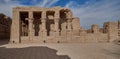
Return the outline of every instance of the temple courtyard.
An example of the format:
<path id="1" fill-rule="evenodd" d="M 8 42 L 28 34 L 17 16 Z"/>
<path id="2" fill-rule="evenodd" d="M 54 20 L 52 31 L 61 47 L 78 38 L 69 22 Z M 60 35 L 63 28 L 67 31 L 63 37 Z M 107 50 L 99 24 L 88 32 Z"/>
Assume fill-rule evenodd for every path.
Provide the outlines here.
<path id="1" fill-rule="evenodd" d="M 57 43 L 59 44 L 53 43 L 54 44 L 48 43 L 24 43 L 22 44 L 6 44 L 0 45 L 0 59 L 120 59 L 120 45 L 113 43 L 79 43 L 81 44 L 75 43 Z"/>

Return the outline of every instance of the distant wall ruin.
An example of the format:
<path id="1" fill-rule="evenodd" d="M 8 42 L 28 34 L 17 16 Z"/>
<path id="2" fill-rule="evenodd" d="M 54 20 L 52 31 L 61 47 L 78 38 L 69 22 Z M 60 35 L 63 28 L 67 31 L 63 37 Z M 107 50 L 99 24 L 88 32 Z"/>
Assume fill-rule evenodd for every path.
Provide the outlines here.
<path id="1" fill-rule="evenodd" d="M 11 18 L 1 13 L 0 14 L 0 40 L 8 39 L 9 41 L 10 37 L 10 30 L 12 21 Z"/>

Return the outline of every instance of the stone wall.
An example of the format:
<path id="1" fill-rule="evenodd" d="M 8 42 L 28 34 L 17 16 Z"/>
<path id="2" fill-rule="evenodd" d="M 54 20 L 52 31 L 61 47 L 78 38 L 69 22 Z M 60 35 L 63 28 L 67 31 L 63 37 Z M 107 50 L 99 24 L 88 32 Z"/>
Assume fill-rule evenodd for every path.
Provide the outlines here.
<path id="1" fill-rule="evenodd" d="M 0 40 L 6 39 L 10 39 L 10 30 L 11 22 L 12 20 L 7 16 L 1 13 L 0 14 Z"/>
<path id="2" fill-rule="evenodd" d="M 94 33 L 96 34 L 91 33 L 87 33 L 85 34 L 81 34 L 77 36 L 73 35 L 70 37 L 69 35 L 67 38 L 67 34 L 65 38 L 65 36 L 60 36 L 56 38 L 57 37 L 51 36 L 47 36 L 45 42 L 46 43 L 102 43 L 109 42 L 108 35 L 109 34 L 104 33 L 106 34 L 100 33 L 99 34 L 97 33 L 98 34 Z M 34 37 L 33 38 L 35 39 L 30 41 L 29 39 L 29 37 L 21 37 L 22 41 L 23 42 L 39 42 L 44 43 L 44 39 L 43 41 L 41 37 L 36 37 L 38 36 Z M 28 40 L 29 40 L 29 41 L 28 41 Z"/>
<path id="3" fill-rule="evenodd" d="M 118 22 L 106 22 L 105 21 L 104 26 L 106 26 L 106 30 L 105 30 L 107 34 L 108 32 L 108 38 L 110 42 L 112 42 L 116 40 L 117 38 L 118 40 Z"/>

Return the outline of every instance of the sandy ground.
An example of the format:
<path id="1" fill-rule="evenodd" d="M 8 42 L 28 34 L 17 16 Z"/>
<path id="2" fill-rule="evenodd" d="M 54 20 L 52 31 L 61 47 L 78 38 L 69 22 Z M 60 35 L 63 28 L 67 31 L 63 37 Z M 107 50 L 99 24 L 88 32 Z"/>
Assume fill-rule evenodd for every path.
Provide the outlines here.
<path id="1" fill-rule="evenodd" d="M 120 59 L 120 45 L 115 44 L 111 43 L 84 43 L 80 44 L 76 43 L 70 43 L 72 44 L 68 43 L 67 44 L 63 43 L 55 44 L 51 44 L 49 43 L 45 44 L 41 43 L 43 44 L 37 43 L 24 43 L 22 44 L 9 44 L 1 45 L 0 47 L 6 47 L 4 48 L 8 49 L 15 48 L 21 49 L 19 48 L 34 47 L 47 47 L 51 49 L 53 49 L 57 51 L 56 54 L 59 55 L 66 55 L 70 57 L 71 58 L 57 58 L 60 59 Z M 48 54 L 48 57 L 50 52 L 46 52 L 46 50 L 42 50 L 44 51 L 43 54 L 40 55 L 43 55 L 44 53 L 44 56 Z M 5 55 L 4 51 L 3 53 L 0 53 L 1 54 L 0 56 L 4 55 L 3 54 Z M 3 50 L 0 48 L 0 52 L 1 51 Z M 33 52 L 34 53 L 33 56 L 36 54 L 36 52 L 35 53 Z M 47 59 L 53 59 L 51 58 L 46 58 Z M 39 52 L 37 50 L 37 53 L 39 53 L 41 52 Z M 26 52 L 29 54 L 32 54 L 30 53 Z M 45 59 L 45 58 L 41 58 L 41 59 Z M 7 58 L 5 59 L 10 59 L 8 58 Z M 21 59 L 26 59 L 24 58 L 23 58 Z M 32 51 L 31 49 L 30 51 Z M 56 57 L 55 59 L 57 59 Z"/>

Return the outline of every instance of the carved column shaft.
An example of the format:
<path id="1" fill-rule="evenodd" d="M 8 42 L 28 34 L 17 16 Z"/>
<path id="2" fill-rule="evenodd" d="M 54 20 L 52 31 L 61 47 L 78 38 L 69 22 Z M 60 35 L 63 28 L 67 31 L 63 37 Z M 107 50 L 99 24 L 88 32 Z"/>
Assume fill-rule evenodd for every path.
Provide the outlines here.
<path id="1" fill-rule="evenodd" d="M 33 27 L 33 12 L 31 11 L 29 11 L 29 17 L 25 19 L 28 20 L 29 25 L 28 26 L 28 35 L 30 39 L 31 40 L 32 40 L 32 36 L 34 36 Z"/>
<path id="2" fill-rule="evenodd" d="M 46 11 L 44 11 L 42 12 L 41 23 L 41 28 L 40 26 L 41 29 L 39 33 L 43 38 L 44 41 L 45 39 L 44 35 L 45 36 L 47 36 L 46 27 Z"/>
<path id="3" fill-rule="evenodd" d="M 43 32 L 45 30 L 46 32 L 46 11 L 44 11 L 42 12 L 41 23 L 42 23 L 41 25 L 42 27 L 41 26 Z"/>
<path id="4" fill-rule="evenodd" d="M 55 25 L 55 31 L 59 31 L 59 17 L 60 19 L 59 15 L 59 11 L 55 11 L 55 15 L 54 19 Z"/>
<path id="5" fill-rule="evenodd" d="M 46 11 L 43 11 L 42 14 L 41 18 L 46 18 Z"/>
<path id="6" fill-rule="evenodd" d="M 72 18 L 72 14 L 71 10 L 69 10 L 66 15 L 67 17 L 66 16 L 67 20 L 67 29 L 70 30 L 72 29 L 72 22 L 71 24 Z"/>
<path id="7" fill-rule="evenodd" d="M 59 15 L 59 11 L 55 11 L 54 23 L 54 27 L 55 31 L 54 34 L 57 38 L 59 35 L 59 17 L 60 19 Z"/>
<path id="8" fill-rule="evenodd" d="M 71 40 L 72 38 L 72 31 L 71 33 L 72 27 L 72 12 L 70 10 L 68 11 L 66 17 L 67 15 L 66 19 L 67 17 L 67 31 L 68 29 L 67 34 L 67 40 Z"/>
<path id="9" fill-rule="evenodd" d="M 41 29 L 42 31 L 46 31 L 46 19 L 42 19 L 41 21 L 42 25 Z"/>
<path id="10" fill-rule="evenodd" d="M 29 19 L 29 36 L 33 36 L 34 32 L 33 34 L 33 19 Z"/>
<path id="11" fill-rule="evenodd" d="M 59 19 L 57 18 L 54 20 L 55 24 L 55 28 L 54 26 L 55 30 L 55 31 L 59 31 Z"/>

